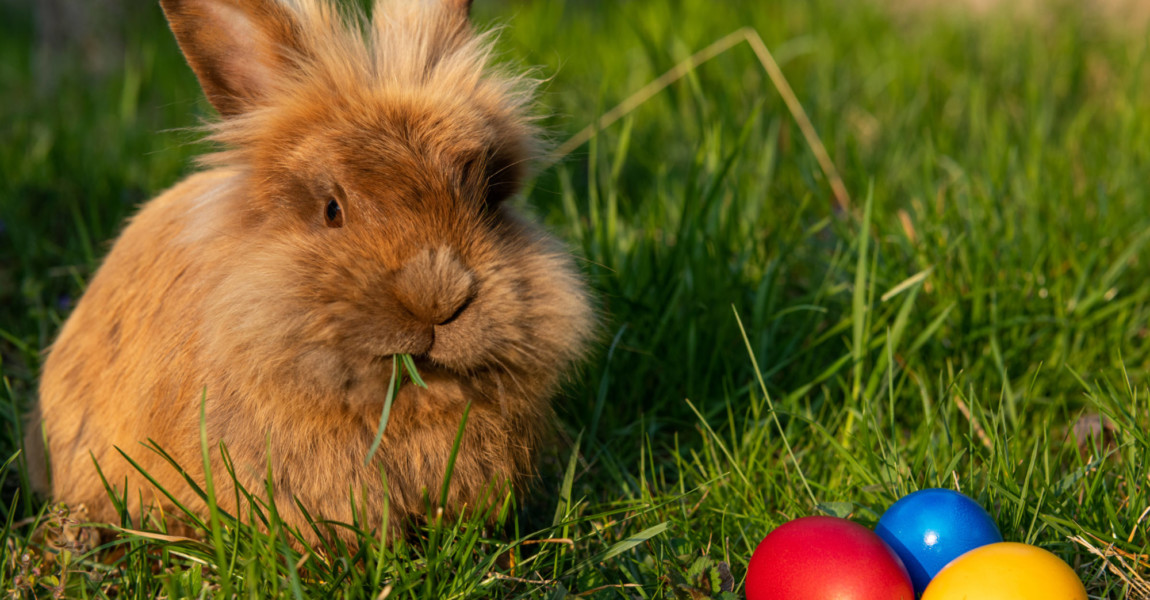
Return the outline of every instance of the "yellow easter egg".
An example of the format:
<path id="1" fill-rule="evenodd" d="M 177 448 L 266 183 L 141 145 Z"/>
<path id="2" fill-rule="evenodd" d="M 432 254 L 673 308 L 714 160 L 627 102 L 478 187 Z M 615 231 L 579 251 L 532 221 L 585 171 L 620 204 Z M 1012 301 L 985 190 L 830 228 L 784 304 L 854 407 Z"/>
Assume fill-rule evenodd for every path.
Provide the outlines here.
<path id="1" fill-rule="evenodd" d="M 1014 542 L 1002 542 L 979 547 L 960 556 L 943 568 L 931 581 L 920 600 L 1087 600 L 1086 590 L 1074 570 L 1054 554 L 1038 547 Z"/>

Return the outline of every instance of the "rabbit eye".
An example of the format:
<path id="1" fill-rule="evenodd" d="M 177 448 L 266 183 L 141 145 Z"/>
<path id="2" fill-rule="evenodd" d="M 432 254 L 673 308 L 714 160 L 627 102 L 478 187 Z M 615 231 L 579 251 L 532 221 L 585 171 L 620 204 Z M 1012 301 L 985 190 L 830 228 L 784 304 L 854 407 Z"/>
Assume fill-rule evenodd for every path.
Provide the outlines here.
<path id="1" fill-rule="evenodd" d="M 338 228 L 343 226 L 343 214 L 341 206 L 335 198 L 331 198 L 325 208 L 325 216 L 327 227 Z"/>

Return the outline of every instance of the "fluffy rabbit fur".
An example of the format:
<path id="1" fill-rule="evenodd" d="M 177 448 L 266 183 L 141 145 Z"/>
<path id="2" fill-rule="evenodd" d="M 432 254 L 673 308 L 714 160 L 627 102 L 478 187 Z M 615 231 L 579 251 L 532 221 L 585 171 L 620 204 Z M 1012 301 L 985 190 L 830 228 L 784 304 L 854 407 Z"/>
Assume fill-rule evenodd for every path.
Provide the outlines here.
<path id="1" fill-rule="evenodd" d="M 385 471 L 392 528 L 433 508 L 465 406 L 471 407 L 449 491 L 448 512 L 476 505 L 488 487 L 524 482 L 551 416 L 550 397 L 585 347 L 592 318 L 585 287 L 562 247 L 507 206 L 538 143 L 529 114 L 532 81 L 490 68 L 491 39 L 470 29 L 468 0 L 378 0 L 370 22 L 321 0 L 160 0 L 180 46 L 221 119 L 208 127 L 222 150 L 203 159 L 211 169 L 192 175 L 144 206 L 123 231 L 48 354 L 42 377 L 36 423 L 26 441 L 32 466 L 50 464 L 37 483 L 57 501 L 86 505 L 93 520 L 119 521 L 91 459 L 135 510 L 162 498 L 117 451 L 126 452 L 182 503 L 204 509 L 181 474 L 142 444 L 153 439 L 197 480 L 203 480 L 199 408 L 206 393 L 206 424 L 219 500 L 226 510 L 237 509 L 217 446 L 222 440 L 234 461 L 237 480 L 249 490 L 263 490 L 269 463 L 278 509 L 285 521 L 310 535 L 295 498 L 318 520 L 353 521 L 349 496 L 365 494 L 367 523 L 382 526 Z M 428 389 L 406 384 L 398 391 L 382 445 L 369 465 L 363 464 L 376 430 L 396 353 L 412 354 Z"/>

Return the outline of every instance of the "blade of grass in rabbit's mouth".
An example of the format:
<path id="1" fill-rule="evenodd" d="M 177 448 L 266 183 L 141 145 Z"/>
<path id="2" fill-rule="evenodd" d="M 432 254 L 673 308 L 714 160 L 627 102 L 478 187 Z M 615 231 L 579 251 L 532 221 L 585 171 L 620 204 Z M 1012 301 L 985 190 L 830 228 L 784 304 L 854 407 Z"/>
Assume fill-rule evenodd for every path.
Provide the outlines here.
<path id="1" fill-rule="evenodd" d="M 420 375 L 411 354 L 397 354 L 392 357 L 392 374 L 385 397 L 384 403 L 376 433 L 371 446 L 364 460 L 365 465 L 369 464 L 371 459 L 379 448 L 388 422 L 392 404 L 405 374 L 415 385 L 426 388 L 426 384 Z"/>

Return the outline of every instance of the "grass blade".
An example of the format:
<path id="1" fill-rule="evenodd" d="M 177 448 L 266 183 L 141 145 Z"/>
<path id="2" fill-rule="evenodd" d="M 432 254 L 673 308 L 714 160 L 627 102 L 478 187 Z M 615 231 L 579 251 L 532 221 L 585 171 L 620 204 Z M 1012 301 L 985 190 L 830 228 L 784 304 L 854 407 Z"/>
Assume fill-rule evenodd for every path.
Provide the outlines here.
<path id="1" fill-rule="evenodd" d="M 383 407 L 375 436 L 371 445 L 364 459 L 364 465 L 368 465 L 378 449 L 382 441 L 384 433 L 388 423 L 391 407 L 397 391 L 400 377 L 401 377 L 399 368 L 400 362 L 397 357 L 393 357 L 391 378 L 386 392 Z"/>

